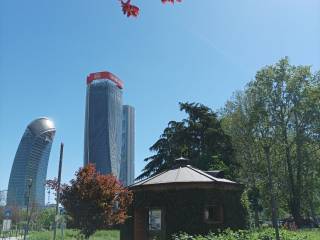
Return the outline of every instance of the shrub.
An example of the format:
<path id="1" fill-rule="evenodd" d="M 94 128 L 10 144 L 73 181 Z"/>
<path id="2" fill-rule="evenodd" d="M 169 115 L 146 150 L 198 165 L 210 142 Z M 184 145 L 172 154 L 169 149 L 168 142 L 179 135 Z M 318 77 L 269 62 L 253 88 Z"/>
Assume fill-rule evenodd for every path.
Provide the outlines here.
<path id="1" fill-rule="evenodd" d="M 256 231 L 244 231 L 246 230 L 233 231 L 229 229 L 216 233 L 209 233 L 208 235 L 204 236 L 199 235 L 195 236 L 190 235 L 186 233 L 181 233 L 177 234 L 172 237 L 173 240 L 275 240 L 275 234 L 273 228 L 267 228 Z M 298 231 L 292 231 L 281 229 L 280 234 L 281 240 L 310 240 L 306 232 Z"/>

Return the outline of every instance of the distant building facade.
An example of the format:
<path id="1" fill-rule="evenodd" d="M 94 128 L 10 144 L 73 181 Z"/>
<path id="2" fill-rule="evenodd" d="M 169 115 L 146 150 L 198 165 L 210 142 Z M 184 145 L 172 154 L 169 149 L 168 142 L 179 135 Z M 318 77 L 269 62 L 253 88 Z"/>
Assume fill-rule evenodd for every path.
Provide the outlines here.
<path id="1" fill-rule="evenodd" d="M 126 105 L 123 106 L 122 137 L 122 152 L 120 172 L 120 181 L 126 186 L 130 185 L 134 183 L 134 157 L 135 151 L 134 153 L 135 139 L 135 110 L 132 106 Z"/>
<path id="2" fill-rule="evenodd" d="M 113 174 L 119 178 L 121 153 L 122 131 L 122 92 L 123 84 L 116 76 L 108 72 L 91 73 L 87 78 L 86 110 L 85 115 L 84 157 L 84 166 L 90 163 L 95 164 L 97 171 L 103 174 Z"/>
<path id="3" fill-rule="evenodd" d="M 0 190 L 0 207 L 3 206 L 7 205 L 6 204 L 7 194 L 7 190 Z"/>
<path id="4" fill-rule="evenodd" d="M 45 187 L 48 163 L 53 140 L 56 132 L 53 122 L 47 118 L 38 118 L 28 125 L 23 135 L 16 153 L 11 171 L 8 188 L 7 197 L 7 206 L 12 206 L 25 207 L 27 203 L 28 183 L 30 178 L 32 181 L 30 199 L 30 203 L 34 203 L 38 206 L 44 206 L 45 202 Z"/>

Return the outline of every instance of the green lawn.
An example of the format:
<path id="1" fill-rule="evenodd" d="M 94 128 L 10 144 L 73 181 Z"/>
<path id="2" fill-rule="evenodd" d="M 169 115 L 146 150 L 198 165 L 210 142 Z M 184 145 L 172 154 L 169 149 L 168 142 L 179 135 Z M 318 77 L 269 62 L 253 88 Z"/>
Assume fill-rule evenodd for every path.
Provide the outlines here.
<path id="1" fill-rule="evenodd" d="M 318 230 L 305 230 L 301 231 L 303 235 L 304 234 L 306 235 L 308 240 L 320 240 L 320 229 L 316 229 Z"/>
<path id="2" fill-rule="evenodd" d="M 212 235 L 204 236 L 195 236 L 193 237 L 185 235 L 181 235 L 175 238 L 177 240 L 183 240 L 187 239 L 194 240 L 248 240 L 274 240 L 274 233 L 273 229 L 265 229 L 258 231 L 243 231 L 239 233 L 230 231 L 227 231 L 225 235 L 216 236 Z M 312 230 L 305 230 L 293 231 L 281 230 L 281 240 L 320 240 L 320 229 L 314 229 Z M 106 230 L 104 231 L 97 231 L 89 240 L 120 240 L 120 234 L 118 230 Z M 46 231 L 42 232 L 30 232 L 29 240 L 51 240 L 53 235 L 52 231 Z M 66 230 L 64 240 L 74 240 L 79 239 L 78 235 L 78 231 L 74 230 Z M 61 240 L 61 234 L 58 230 L 57 240 Z"/>
<path id="3" fill-rule="evenodd" d="M 119 240 L 120 238 L 120 234 L 118 230 L 105 230 L 103 231 L 97 231 L 94 235 L 89 238 L 91 240 Z M 51 231 L 45 231 L 41 232 L 31 232 L 29 237 L 28 240 L 51 240 L 53 236 L 53 232 Z M 64 240 L 73 240 L 80 239 L 78 236 L 78 231 L 74 230 L 66 230 L 64 236 Z M 61 240 L 61 233 L 59 230 L 56 238 L 57 240 Z"/>
<path id="4" fill-rule="evenodd" d="M 295 231 L 292 231 L 280 229 L 280 233 L 281 239 L 286 240 L 320 240 L 320 229 L 307 229 Z M 273 236 L 274 230 L 272 229 L 265 229 L 260 232 L 260 238 L 264 236 Z M 253 233 L 252 236 L 254 236 L 253 239 L 260 239 L 256 237 L 259 236 L 259 233 Z"/>

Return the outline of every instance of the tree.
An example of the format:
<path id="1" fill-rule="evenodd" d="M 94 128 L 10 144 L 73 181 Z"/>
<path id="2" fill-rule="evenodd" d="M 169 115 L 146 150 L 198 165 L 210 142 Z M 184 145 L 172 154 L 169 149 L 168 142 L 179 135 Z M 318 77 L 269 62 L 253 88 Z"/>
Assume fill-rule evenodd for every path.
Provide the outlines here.
<path id="1" fill-rule="evenodd" d="M 320 86 L 319 73 L 312 74 L 309 66 L 293 66 L 289 64 L 288 58 L 284 58 L 274 65 L 267 66 L 258 71 L 254 80 L 250 82 L 244 91 L 237 94 L 235 98 L 227 103 L 223 113 L 223 126 L 226 132 L 231 136 L 233 145 L 235 149 L 237 160 L 241 165 L 240 176 L 252 187 L 257 186 L 266 200 L 268 196 L 272 197 L 270 185 L 275 184 L 274 195 L 282 211 L 291 213 L 298 227 L 303 225 L 303 214 L 308 217 L 308 214 L 315 215 L 315 207 L 318 197 L 319 168 L 319 121 Z M 262 171 L 267 168 L 268 176 Z M 269 185 L 269 190 L 264 186 Z"/>
<path id="2" fill-rule="evenodd" d="M 123 1 L 124 0 L 119 0 L 121 3 L 122 10 L 124 14 L 128 17 L 133 16 L 133 17 L 137 17 L 139 15 L 139 11 L 140 11 L 139 7 L 135 6 L 136 5 L 131 4 L 131 0 Z M 162 3 L 170 3 L 174 4 L 176 2 L 180 2 L 183 0 L 161 0 Z"/>
<path id="3" fill-rule="evenodd" d="M 120 184 L 116 177 L 109 175 L 104 175 L 97 173 L 94 164 L 90 164 L 81 169 L 75 174 L 76 178 L 70 181 L 70 185 L 64 185 L 61 189 L 61 203 L 64 207 L 67 215 L 71 218 L 71 222 L 72 226 L 80 229 L 82 234 L 87 238 L 95 232 L 96 230 L 110 227 L 114 225 L 123 223 L 128 216 L 127 213 L 127 209 L 132 200 L 132 193 Z"/>
<path id="4" fill-rule="evenodd" d="M 226 175 L 232 177 L 235 175 L 235 168 L 236 166 L 233 160 L 233 151 L 230 138 L 225 134 L 221 127 L 220 121 L 217 119 L 217 115 L 209 108 L 199 103 L 179 103 L 181 112 L 184 111 L 187 115 L 187 117 L 181 121 L 170 121 L 167 128 L 165 128 L 159 140 L 150 147 L 150 151 L 155 152 L 155 154 L 145 159 L 148 163 L 144 168 L 142 174 L 137 179 L 148 177 L 171 168 L 176 164 L 174 160 L 182 156 L 190 159 L 190 164 L 203 170 L 207 170 L 218 169 L 225 170 Z"/>
<path id="5" fill-rule="evenodd" d="M 13 205 L 15 206 L 10 206 L 11 214 L 12 223 L 15 224 L 19 224 L 21 221 L 25 221 L 26 217 L 26 211 L 25 209 L 21 209 L 17 206 Z"/>
<path id="6" fill-rule="evenodd" d="M 35 223 L 42 228 L 49 230 L 50 230 L 51 227 L 55 219 L 55 209 L 53 208 L 46 208 L 44 209 L 40 209 L 39 213 L 37 214 L 35 219 Z"/>
<path id="7" fill-rule="evenodd" d="M 283 154 L 277 156 L 278 160 L 284 160 L 286 169 L 286 173 L 288 198 L 288 205 L 297 225 L 302 226 L 301 208 L 301 204 L 303 180 L 303 168 L 306 158 L 303 157 L 303 153 L 306 143 L 311 140 L 310 138 L 313 134 L 313 123 L 318 120 L 314 117 L 316 112 L 315 102 L 310 101 L 309 94 L 311 85 L 312 75 L 309 66 L 301 66 L 297 67 L 289 65 L 288 58 L 283 58 L 276 65 L 267 67 L 258 72 L 256 76 L 256 81 L 249 87 L 254 91 L 256 95 L 263 96 L 263 109 L 265 112 L 266 121 L 272 129 L 274 137 L 273 139 L 275 143 L 279 144 L 280 150 Z"/>

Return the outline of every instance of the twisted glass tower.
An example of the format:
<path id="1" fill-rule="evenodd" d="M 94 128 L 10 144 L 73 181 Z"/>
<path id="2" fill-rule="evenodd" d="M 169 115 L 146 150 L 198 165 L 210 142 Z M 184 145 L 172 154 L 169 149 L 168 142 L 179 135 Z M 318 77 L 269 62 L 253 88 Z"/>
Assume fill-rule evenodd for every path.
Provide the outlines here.
<path id="1" fill-rule="evenodd" d="M 27 203 L 28 183 L 30 178 L 32 181 L 30 199 L 30 203 L 35 204 L 42 207 L 45 203 L 45 186 L 48 162 L 53 139 L 56 131 L 53 122 L 46 118 L 38 118 L 28 125 L 23 135 L 16 153 L 11 172 L 9 181 L 7 197 L 7 205 L 10 206 L 25 207 Z"/>
<path id="2" fill-rule="evenodd" d="M 84 164 L 93 163 L 96 167 L 97 171 L 103 174 L 113 174 L 119 178 L 121 153 L 122 117 L 122 92 L 123 84 L 116 76 L 108 72 L 91 73 L 87 78 L 86 110 L 85 115 L 85 126 L 84 149 Z"/>

